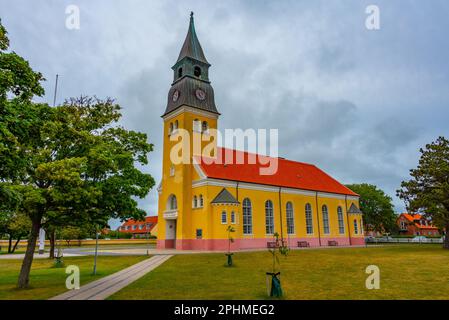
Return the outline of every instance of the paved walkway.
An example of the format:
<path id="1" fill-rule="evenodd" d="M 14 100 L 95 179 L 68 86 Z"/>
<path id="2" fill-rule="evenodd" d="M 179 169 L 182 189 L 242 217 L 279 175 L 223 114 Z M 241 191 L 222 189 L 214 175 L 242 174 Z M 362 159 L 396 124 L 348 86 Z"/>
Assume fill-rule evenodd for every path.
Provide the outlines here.
<path id="1" fill-rule="evenodd" d="M 25 254 L 3 254 L 1 255 L 0 256 L 0 260 L 5 259 L 18 259 L 23 260 Z M 47 252 L 43 254 L 41 254 L 35 253 L 33 259 L 38 259 L 49 258 L 49 253 Z M 64 253 L 63 257 L 71 257 L 82 256 L 82 254 L 74 253 Z"/>
<path id="2" fill-rule="evenodd" d="M 131 283 L 140 278 L 160 265 L 173 256 L 171 255 L 157 255 L 136 264 L 111 275 L 105 277 L 87 284 L 88 285 L 83 286 L 78 290 L 72 290 L 52 298 L 49 300 L 103 300 L 127 286 Z"/>

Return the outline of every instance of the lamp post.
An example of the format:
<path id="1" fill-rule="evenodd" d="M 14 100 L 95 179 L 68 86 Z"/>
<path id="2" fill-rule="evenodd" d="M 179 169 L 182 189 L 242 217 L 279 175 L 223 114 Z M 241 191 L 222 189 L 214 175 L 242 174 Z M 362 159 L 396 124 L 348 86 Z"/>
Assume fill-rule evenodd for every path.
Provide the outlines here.
<path id="1" fill-rule="evenodd" d="M 98 242 L 99 234 L 97 229 L 97 227 L 95 231 L 96 233 L 96 240 L 95 251 L 94 260 L 93 275 L 96 275 L 97 260 L 98 250 Z"/>

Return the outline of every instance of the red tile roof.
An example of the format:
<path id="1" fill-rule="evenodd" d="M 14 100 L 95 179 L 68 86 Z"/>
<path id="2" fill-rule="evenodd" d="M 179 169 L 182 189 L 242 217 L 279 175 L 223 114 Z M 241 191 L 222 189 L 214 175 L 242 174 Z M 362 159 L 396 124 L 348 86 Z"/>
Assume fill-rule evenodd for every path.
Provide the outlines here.
<path id="1" fill-rule="evenodd" d="M 278 162 L 278 169 L 276 173 L 272 175 L 260 175 L 260 169 L 268 166 L 267 161 L 277 159 L 267 156 L 259 155 L 255 164 L 248 163 L 248 154 L 253 156 L 256 154 L 245 152 L 222 148 L 218 148 L 218 154 L 216 158 L 194 157 L 207 177 L 219 179 L 236 181 L 259 184 L 292 188 L 332 193 L 355 196 L 359 195 L 346 187 L 314 165 L 306 163 L 277 158 Z M 233 164 L 225 164 L 225 150 L 232 153 L 234 159 Z M 243 164 L 237 164 L 235 160 L 237 156 L 243 156 L 245 160 Z M 222 159 L 221 163 L 210 163 L 216 159 Z"/>
<path id="2" fill-rule="evenodd" d="M 436 226 L 432 225 L 425 225 L 421 224 L 422 219 L 424 219 L 423 215 L 417 214 L 402 213 L 401 216 L 405 217 L 407 220 L 415 224 L 415 226 L 421 229 L 429 229 L 436 230 L 438 229 Z M 415 222 L 417 220 L 420 222 Z"/>
<path id="3" fill-rule="evenodd" d="M 130 219 L 126 221 L 120 226 L 119 230 L 120 232 L 137 233 L 142 233 L 151 232 L 151 231 L 156 225 L 158 221 L 158 216 L 147 216 L 144 221 L 135 221 L 134 219 Z M 144 225 L 142 230 L 139 227 L 139 225 Z M 134 225 L 138 226 L 133 230 L 132 226 Z M 129 226 L 128 230 L 122 228 L 126 227 Z M 151 224 L 149 228 L 147 228 L 147 224 Z"/>

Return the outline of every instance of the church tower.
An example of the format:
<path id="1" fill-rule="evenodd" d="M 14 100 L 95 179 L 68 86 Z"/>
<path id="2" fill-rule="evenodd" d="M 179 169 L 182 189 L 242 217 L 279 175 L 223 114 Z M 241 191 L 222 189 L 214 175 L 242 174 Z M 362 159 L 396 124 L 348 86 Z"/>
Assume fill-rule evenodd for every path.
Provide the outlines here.
<path id="1" fill-rule="evenodd" d="M 158 248 L 171 248 L 184 249 L 189 239 L 194 239 L 196 235 L 192 225 L 192 198 L 192 182 L 195 177 L 195 171 L 192 156 L 199 153 L 198 145 L 193 141 L 200 141 L 201 149 L 212 141 L 216 142 L 210 132 L 217 128 L 217 120 L 220 115 L 215 104 L 214 92 L 209 79 L 209 71 L 210 65 L 205 56 L 196 34 L 192 11 L 190 18 L 188 32 L 176 62 L 173 66 L 173 82 L 168 93 L 167 106 L 162 117 L 164 124 L 162 180 L 158 189 L 159 197 L 158 210 L 159 214 L 158 225 Z M 184 147 L 183 151 L 178 150 L 180 146 Z M 206 200 L 201 197 L 201 204 Z"/>

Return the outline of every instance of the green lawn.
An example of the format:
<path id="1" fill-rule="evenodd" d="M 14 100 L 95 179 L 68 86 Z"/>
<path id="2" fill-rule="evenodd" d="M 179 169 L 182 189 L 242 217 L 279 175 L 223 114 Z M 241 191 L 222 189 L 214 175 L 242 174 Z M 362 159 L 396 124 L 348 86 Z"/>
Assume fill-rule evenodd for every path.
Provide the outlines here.
<path id="1" fill-rule="evenodd" d="M 23 290 L 16 289 L 16 285 L 22 261 L 20 260 L 0 260 L 0 300 L 23 299 L 47 299 L 66 291 L 65 284 L 66 277 L 65 268 L 57 268 L 53 267 L 53 261 L 46 259 L 34 259 L 30 279 L 30 288 Z M 97 276 L 92 276 L 93 260 L 93 256 L 87 256 L 83 257 L 64 257 L 65 266 L 72 265 L 77 265 L 80 269 L 80 281 L 82 285 L 110 274 L 132 265 L 149 257 L 146 256 L 99 256 L 97 264 Z"/>
<path id="2" fill-rule="evenodd" d="M 441 245 L 400 245 L 380 247 L 297 250 L 291 251 L 288 257 L 281 257 L 281 279 L 286 299 L 449 299 L 449 251 L 441 249 Z M 230 268 L 224 267 L 225 256 L 221 254 L 176 255 L 161 266 L 114 295 L 109 299 L 266 299 L 266 271 L 270 271 L 272 261 L 269 252 L 250 252 L 234 254 L 235 267 Z M 366 290 L 365 281 L 368 276 L 365 272 L 366 267 L 373 264 L 380 268 L 380 290 Z"/>

